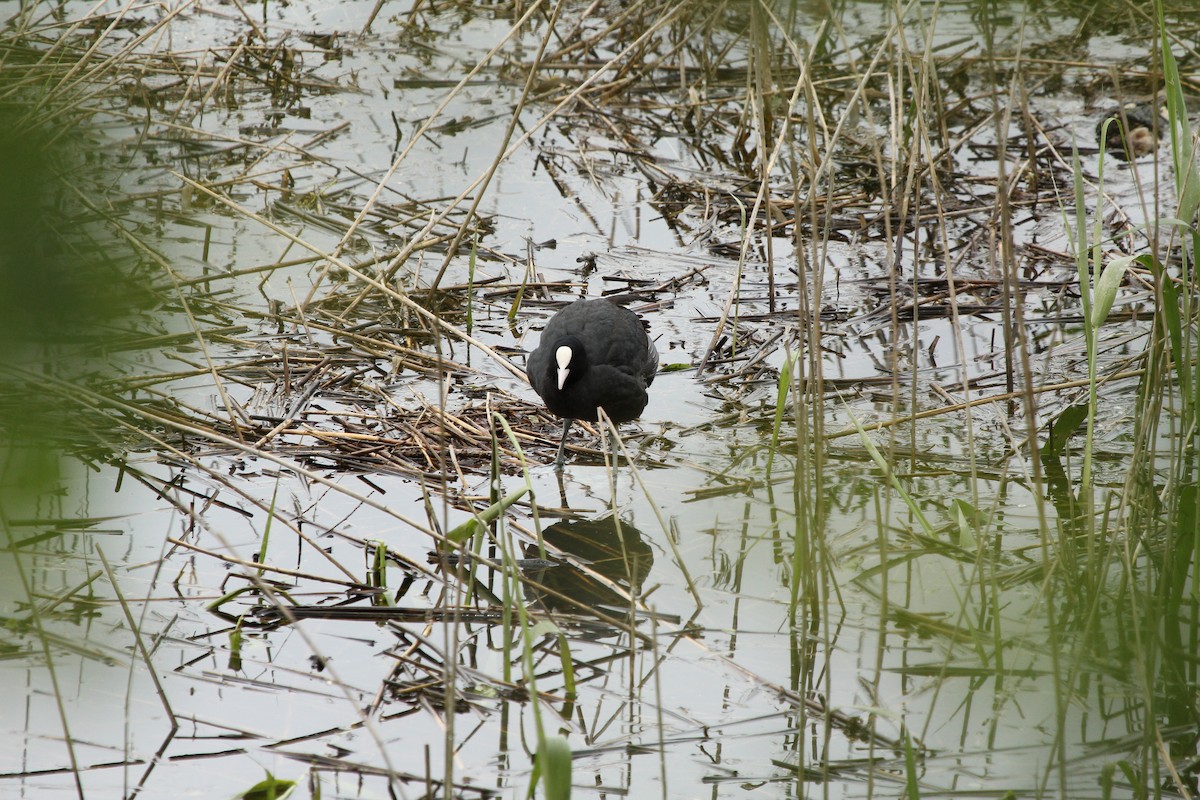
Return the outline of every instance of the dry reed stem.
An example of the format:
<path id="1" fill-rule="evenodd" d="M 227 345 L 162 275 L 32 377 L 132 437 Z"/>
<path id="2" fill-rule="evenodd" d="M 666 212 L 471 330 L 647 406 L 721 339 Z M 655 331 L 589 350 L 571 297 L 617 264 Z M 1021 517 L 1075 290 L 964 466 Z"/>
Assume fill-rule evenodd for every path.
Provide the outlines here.
<path id="1" fill-rule="evenodd" d="M 451 372 L 467 381 L 489 378 L 489 370 L 441 352 L 429 353 L 427 338 L 447 335 L 478 348 L 520 381 L 524 375 L 504 354 L 486 347 L 452 322 L 454 310 L 432 293 L 400 292 L 386 287 L 412 256 L 427 249 L 446 254 L 433 284 L 438 289 L 465 236 L 486 236 L 486 225 L 476 217 L 493 175 L 539 129 L 555 119 L 574 125 L 591 120 L 622 145 L 602 152 L 630 158 L 647 181 L 656 184 L 653 204 L 673 214 L 672 224 L 681 245 L 695 241 L 695 214 L 700 213 L 702 224 L 727 223 L 746 212 L 746 230 L 734 246 L 716 242 L 710 252 L 729 252 L 737 257 L 738 274 L 731 283 L 721 316 L 703 320 L 717 329 L 702 360 L 708 385 L 734 384 L 737 392 L 753 390 L 752 382 L 772 380 L 772 358 L 783 344 L 796 340 L 809 344 L 809 371 L 795 382 L 795 389 L 816 406 L 829 390 L 848 383 L 864 387 L 880 381 L 892 387 L 891 400 L 901 398 L 901 370 L 877 378 L 840 380 L 822 375 L 821 337 L 859 336 L 883 330 L 872 323 L 885 317 L 894 343 L 902 329 L 911 331 L 914 340 L 925 331 L 920 325 L 942 315 L 955 321 L 956 352 L 964 352 L 958 323 L 969 314 L 1008 310 L 1009 302 L 995 300 L 995 290 L 1046 289 L 1056 282 L 1023 283 L 1006 271 L 1002 279 L 982 279 L 954 274 L 990 246 L 986 229 L 995 219 L 1047 201 L 1038 184 L 1067 163 L 1031 109 L 1020 108 L 1026 129 L 1047 141 L 1014 165 L 1011 181 L 978 181 L 999 190 L 992 200 L 969 197 L 945 162 L 971 143 L 975 134 L 991 123 L 1007 131 L 1006 118 L 994 110 L 955 132 L 947 123 L 948 109 L 931 93 L 933 37 L 923 37 L 922 46 L 910 51 L 905 45 L 904 7 L 870 62 L 860 66 L 849 43 L 839 57 L 851 60 L 849 75 L 826 79 L 819 73 L 831 65 L 813 65 L 814 54 L 789 34 L 768 42 L 773 47 L 783 42 L 792 64 L 773 63 L 763 50 L 753 67 L 720 75 L 686 65 L 690 38 L 714 24 L 718 10 L 689 8 L 658 15 L 656 3 L 638 2 L 625 7 L 596 34 L 572 40 L 576 32 L 586 31 L 587 14 L 559 26 L 555 17 L 539 43 L 538 55 L 529 61 L 521 95 L 509 117 L 509 127 L 495 158 L 470 186 L 456 197 L 405 201 L 389 207 L 382 201 L 390 178 L 451 101 L 462 94 L 464 82 L 459 82 L 426 120 L 382 178 L 358 177 L 375 185 L 372 194 L 359 205 L 344 199 L 350 190 L 343 187 L 316 197 L 325 205 L 317 212 L 282 194 L 274 209 L 302 220 L 305 225 L 335 231 L 340 241 L 328 252 L 229 199 L 225 192 L 241 184 L 276 191 L 266 180 L 281 172 L 263 161 L 269 157 L 296 156 L 305 167 L 319 161 L 315 146 L 339 130 L 337 126 L 298 146 L 286 139 L 265 144 L 240 135 L 214 135 L 178 122 L 197 119 L 223 92 L 236 91 L 236 77 L 254 58 L 283 58 L 278 54 L 243 41 L 221 53 L 226 62 L 220 66 L 198 60 L 190 76 L 179 66 L 179 74 L 186 77 L 186 90 L 172 120 L 155 124 L 183 140 L 192 136 L 246 150 L 253 157 L 238 177 L 202 182 L 183 179 L 189 187 L 313 254 L 287 261 L 198 277 L 182 277 L 147 243 L 127 233 L 128 240 L 166 275 L 171 286 L 158 287 L 161 294 L 170 291 L 186 307 L 203 299 L 213 311 L 201 316 L 189 314 L 190 335 L 202 350 L 203 364 L 194 369 L 108 380 L 105 388 L 125 394 L 147 393 L 138 403 L 103 398 L 97 391 L 74 399 L 97 413 L 117 413 L 116 426 L 160 451 L 168 464 L 200 472 L 224 489 L 238 490 L 197 454 L 202 447 L 221 453 L 237 452 L 273 463 L 310 481 L 380 510 L 388 509 L 380 500 L 372 502 L 296 465 L 310 459 L 331 462 L 338 471 L 392 472 L 419 480 L 441 480 L 440 493 L 460 508 L 475 508 L 483 499 L 469 496 L 469 485 L 483 472 L 492 447 L 488 411 L 472 405 L 448 409 L 460 388 L 441 379 Z M 264 313 L 223 304 L 216 292 L 231 284 L 230 278 L 312 264 L 323 260 L 325 271 L 342 268 L 364 284 L 349 302 L 342 287 L 329 288 L 321 297 L 322 279 L 315 280 L 306 297 L 297 298 L 290 313 Z M 888 254 L 886 276 L 865 281 L 859 288 L 876 307 L 856 314 L 842 306 L 827 312 L 822 289 L 824 253 L 843 233 L 847 242 L 855 237 L 876 244 L 881 237 Z M 414 634 L 396 658 L 395 676 L 413 679 L 395 694 L 432 715 L 446 713 L 437 703 L 439 682 L 452 678 L 447 697 L 458 697 L 457 680 L 474 675 L 455 665 L 459 652 L 443 652 Z M 1082 387 L 1086 381 L 1058 381 L 1035 387 L 1028 378 L 1022 389 L 985 397 L 974 396 L 993 375 L 973 375 L 963 368 L 959 386 L 966 399 L 959 403 L 937 383 L 931 386 L 949 405 L 883 421 L 867 428 L 876 431 L 947 413 L 968 413 L 976 405 L 1026 397 L 1031 420 L 1035 409 L 1032 398 Z M 60 87 L 83 85 L 84 81 L 100 81 L 86 97 L 88 103 L 113 87 L 114 76 L 124 67 L 135 67 L 145 74 L 170 72 L 171 64 L 141 57 L 126 44 L 113 56 L 100 59 L 97 44 L 85 49 L 76 67 L 60 75 Z M 646 140 L 672 132 L 672 124 L 684 119 L 719 143 L 715 149 L 743 150 L 696 162 L 712 169 L 677 165 L 656 156 Z M 216 414 L 175 401 L 167 408 L 154 407 L 171 396 L 154 387 L 204 374 L 217 386 L 241 384 L 260 389 L 245 410 L 226 393 Z M 291 327 L 268 355 L 225 363 L 209 349 L 216 344 L 237 346 L 245 326 L 209 323 L 210 315 L 228 313 Z M 869 120 L 882 83 L 892 104 L 886 124 L 894 138 L 887 143 L 868 135 L 865 147 L 856 137 L 854 115 L 821 100 L 843 90 L 847 109 L 865 108 Z M 391 358 L 398 367 L 438 382 L 436 403 L 421 397 L 414 408 L 399 401 L 383 383 L 390 375 L 374 362 Z M 369 235 L 376 223 L 412 236 L 398 251 L 350 265 L 342 253 L 357 235 Z M 528 417 L 530 428 L 514 432 L 520 443 L 544 441 L 541 429 L 553 427 L 548 415 L 497 390 L 491 397 L 509 417 Z M 939 243 L 946 275 L 932 280 L 914 271 L 902 282 L 897 275 L 910 244 L 913 262 L 922 257 L 915 244 L 932 239 Z M 339 574 L 329 577 L 238 559 L 251 572 L 238 578 L 253 582 L 257 570 L 313 581 L 358 587 L 354 572 L 331 559 Z M 795 243 L 798 276 L 793 284 L 776 281 L 773 237 L 786 235 L 790 224 Z M 657 295 L 679 292 L 691 277 L 717 274 L 711 258 L 680 276 L 650 282 L 636 290 L 665 304 Z M 460 607 L 446 591 L 430 617 L 493 624 L 490 613 Z M 866 151 L 876 175 L 852 182 L 845 179 L 837 160 Z M 917 114 L 927 110 L 935 116 L 932 125 L 919 120 L 912 140 L 904 141 L 899 134 L 909 120 L 902 101 L 917 86 Z M 476 295 L 495 302 L 524 290 L 565 289 L 565 285 L 504 283 L 482 293 L 475 282 Z M 661 88 L 663 75 L 678 76 L 679 87 L 698 90 L 696 98 L 663 103 L 652 91 Z M 802 294 L 812 291 L 806 309 L 793 318 L 773 308 L 777 292 Z M 508 31 L 503 41 L 474 65 L 469 78 L 497 55 L 502 45 L 519 35 L 540 5 L 535 2 Z M 814 442 L 828 442 L 857 431 L 822 433 L 818 411 L 812 429 L 800 425 L 802 406 L 797 398 L 795 412 L 799 434 Z M 518 116 L 539 101 L 556 104 L 520 137 L 513 138 Z M 588 74 L 568 91 L 553 83 L 542 92 L 536 81 L 557 71 Z M 751 270 L 766 264 L 769 290 L 766 302 L 741 291 L 751 284 Z M 595 151 L 582 152 L 575 166 L 600 183 L 606 180 Z M 142 336 L 124 341 L 123 347 L 178 347 L 177 336 Z M 449 577 L 413 566 L 403 555 L 392 555 L 407 571 L 447 589 Z M 789 696 L 796 705 L 849 730 L 854 723 L 819 704 L 810 707 Z M 620 40 L 616 55 L 597 62 L 579 58 L 596 46 L 608 46 L 611 36 Z M 950 247 L 960 220 L 976 225 L 961 253 L 953 254 Z M 542 162 L 565 197 L 572 193 L 572 180 L 547 159 Z M 927 66 L 880 72 L 881 59 L 896 57 L 896 64 L 907 64 L 910 55 L 919 55 Z M 510 472 L 523 466 L 516 448 L 501 447 L 501 471 Z M 730 86 L 740 82 L 747 90 L 715 98 L 698 94 L 704 86 Z M 650 643 L 633 621 L 602 619 L 633 638 Z M 405 524 L 442 542 L 434 524 L 423 526 L 387 511 Z M 190 441 L 182 446 L 150 431 L 159 425 Z M 1001 259 L 1007 269 L 1016 269 L 1018 255 L 1009 242 Z M 1142 376 L 1142 370 L 1115 370 L 1106 380 L 1115 381 Z M 1035 198 L 1019 198 L 1018 176 L 1032 183 Z M 906 397 L 909 408 L 918 407 L 918 381 L 914 379 Z M 338 404 L 333 411 L 312 408 L 313 398 L 326 398 Z M 261 406 L 287 404 L 278 415 L 255 414 Z M 167 199 L 170 189 L 141 194 L 136 200 Z M 738 490 L 749 490 L 760 484 L 733 474 Z M 723 332 L 733 335 L 737 350 L 718 347 Z M 786 28 L 766 7 L 759 9 L 780 32 Z M 739 34 L 729 39 L 725 53 L 746 44 Z M 564 43 L 557 53 L 547 52 L 554 36 L 561 36 Z M 583 627 L 587 621 L 561 614 L 555 618 Z M 520 259 L 493 252 L 498 263 L 513 264 Z M 120 21 L 106 16 L 103 39 Z M 445 287 L 457 297 L 467 296 L 467 286 Z M 675 540 L 671 524 L 659 518 L 669 542 Z M 339 613 L 367 616 L 387 614 L 361 609 Z M 387 687 L 381 686 L 373 710 L 380 709 Z M 230 553 L 234 552 L 216 530 L 208 530 Z M 213 548 L 202 550 L 211 557 L 231 559 Z M 223 503 L 200 492 L 189 495 L 179 495 Z M 650 495 L 636 468 L 633 473 L 644 494 Z M 71 48 L 65 36 L 51 50 Z M 802 98 L 808 103 L 803 113 L 792 113 Z M 404 318 L 396 324 L 381 320 L 386 314 Z M 470 209 L 453 216 L 469 195 Z M 114 217 L 93 208 L 93 213 L 116 224 Z M 347 535 L 346 539 L 367 550 L 368 544 Z M 1058 297 L 1053 308 L 1062 308 L 1069 298 Z M 199 545 L 171 539 L 181 546 L 200 549 Z M 310 610 L 293 608 L 294 616 L 306 616 Z M 619 105 L 624 97 L 636 98 L 626 108 Z M 709 424 L 737 423 L 735 416 Z M 459 477 L 459 487 L 448 485 L 454 473 Z M 687 464 L 703 473 L 712 466 Z M 828 118 L 837 115 L 838 123 L 831 131 Z M 135 198 L 125 198 L 123 206 L 132 208 Z M 781 99 L 789 106 L 782 112 L 776 107 Z M 673 457 L 671 464 L 684 465 L 684 458 Z M 1048 154 L 1057 161 L 1048 166 L 1043 159 Z M 306 539 L 307 547 L 319 550 L 314 540 Z M 742 111 L 740 105 L 753 105 L 753 113 Z M 179 502 L 180 513 L 195 515 Z M 921 450 L 911 446 L 908 452 L 914 458 Z M 289 524 L 288 532 L 300 533 L 296 524 Z M 70 109 L 84 111 L 82 100 Z M 163 495 L 175 488 L 157 487 Z M 881 738 L 880 746 L 897 746 Z M 65 385 L 54 389 L 66 396 Z M 364 474 L 363 481 L 379 492 Z M 789 86 L 785 98 L 779 86 Z M 632 608 L 636 600 L 625 592 Z M 647 29 L 646 18 L 657 20 Z M 148 40 L 138 36 L 136 47 Z M 842 32 L 842 42 L 852 41 Z"/>

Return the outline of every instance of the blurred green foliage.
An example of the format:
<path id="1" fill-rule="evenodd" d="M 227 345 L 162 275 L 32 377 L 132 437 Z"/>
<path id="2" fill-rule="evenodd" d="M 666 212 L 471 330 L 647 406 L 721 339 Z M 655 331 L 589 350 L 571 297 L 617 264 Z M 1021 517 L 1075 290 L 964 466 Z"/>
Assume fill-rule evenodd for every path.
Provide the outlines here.
<path id="1" fill-rule="evenodd" d="M 0 109 L 0 344 L 0 357 L 10 361 L 38 353 L 43 343 L 55 341 L 76 322 L 89 316 L 78 263 L 72 270 L 65 234 L 69 222 L 63 193 L 70 188 L 60 181 L 56 168 L 62 166 L 69 146 L 48 144 L 52 137 L 15 108 Z"/>
<path id="2" fill-rule="evenodd" d="M 110 225 L 84 202 L 90 187 L 103 186 L 104 170 L 99 148 L 85 137 L 86 127 L 70 123 L 71 115 L 51 114 L 53 107 L 16 83 L 17 70 L 0 79 L 0 503 L 8 517 L 28 513 L 39 498 L 58 490 L 64 429 L 77 429 L 86 418 L 59 381 L 93 380 L 105 374 L 101 336 L 107 335 L 107 324 L 127 312 L 125 281 L 113 279 L 110 243 L 118 242 Z"/>

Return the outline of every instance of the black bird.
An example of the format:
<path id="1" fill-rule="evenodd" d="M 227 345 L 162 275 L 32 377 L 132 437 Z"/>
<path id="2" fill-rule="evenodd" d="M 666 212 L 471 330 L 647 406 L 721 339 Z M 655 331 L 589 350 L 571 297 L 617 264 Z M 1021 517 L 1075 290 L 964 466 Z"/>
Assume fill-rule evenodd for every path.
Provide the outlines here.
<path id="1" fill-rule="evenodd" d="M 1170 123 L 1152 103 L 1129 103 L 1120 107 L 1107 111 L 1097 125 L 1097 139 L 1101 138 L 1106 123 L 1111 120 L 1105 139 L 1106 149 L 1124 160 L 1132 160 L 1152 152 L 1157 148 L 1159 136 L 1168 133 Z"/>
<path id="2" fill-rule="evenodd" d="M 544 328 L 539 345 L 528 357 L 526 373 L 531 385 L 552 413 L 564 419 L 563 435 L 555 462 L 556 469 L 562 470 L 566 440 L 573 420 L 597 421 L 600 407 L 615 424 L 637 419 L 647 403 L 647 387 L 653 383 L 660 358 L 635 313 L 606 299 L 581 299 L 560 310 Z"/>

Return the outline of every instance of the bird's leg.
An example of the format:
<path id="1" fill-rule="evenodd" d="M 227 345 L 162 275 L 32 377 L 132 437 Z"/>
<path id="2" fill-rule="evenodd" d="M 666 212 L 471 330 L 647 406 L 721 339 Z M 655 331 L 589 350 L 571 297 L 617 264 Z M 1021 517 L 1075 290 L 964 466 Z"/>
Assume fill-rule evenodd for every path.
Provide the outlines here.
<path id="1" fill-rule="evenodd" d="M 571 418 L 565 418 L 564 423 L 563 432 L 560 444 L 555 461 L 555 471 L 562 472 L 565 461 L 565 449 L 568 436 L 572 422 Z"/>

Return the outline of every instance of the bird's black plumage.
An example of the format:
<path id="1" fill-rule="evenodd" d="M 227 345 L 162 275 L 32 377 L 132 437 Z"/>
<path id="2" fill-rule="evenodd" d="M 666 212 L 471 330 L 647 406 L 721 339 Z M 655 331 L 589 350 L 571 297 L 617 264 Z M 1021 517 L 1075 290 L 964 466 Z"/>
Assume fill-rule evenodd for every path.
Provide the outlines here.
<path id="1" fill-rule="evenodd" d="M 636 314 L 605 299 L 578 300 L 559 311 L 544 328 L 539 345 L 528 357 L 526 372 L 531 385 L 553 413 L 565 419 L 563 445 L 572 419 L 596 421 L 600 407 L 614 423 L 630 421 L 639 417 L 647 402 L 647 387 L 652 384 L 658 367 L 658 355 Z M 561 465 L 563 450 L 561 445 L 557 462 Z"/>

